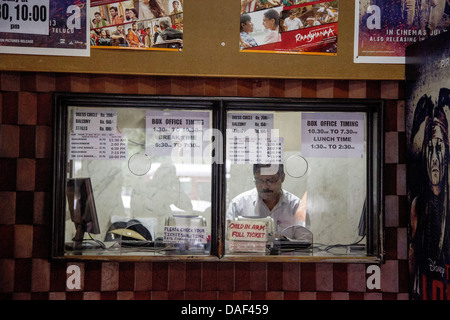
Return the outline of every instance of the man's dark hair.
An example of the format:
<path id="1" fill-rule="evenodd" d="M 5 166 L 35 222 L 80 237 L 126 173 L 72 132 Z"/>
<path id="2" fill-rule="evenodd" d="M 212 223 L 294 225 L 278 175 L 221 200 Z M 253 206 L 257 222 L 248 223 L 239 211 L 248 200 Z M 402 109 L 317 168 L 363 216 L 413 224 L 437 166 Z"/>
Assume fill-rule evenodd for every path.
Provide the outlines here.
<path id="1" fill-rule="evenodd" d="M 248 21 L 251 21 L 251 17 L 247 14 L 242 14 L 240 17 L 240 30 L 242 33 L 242 24 L 246 25 Z"/>

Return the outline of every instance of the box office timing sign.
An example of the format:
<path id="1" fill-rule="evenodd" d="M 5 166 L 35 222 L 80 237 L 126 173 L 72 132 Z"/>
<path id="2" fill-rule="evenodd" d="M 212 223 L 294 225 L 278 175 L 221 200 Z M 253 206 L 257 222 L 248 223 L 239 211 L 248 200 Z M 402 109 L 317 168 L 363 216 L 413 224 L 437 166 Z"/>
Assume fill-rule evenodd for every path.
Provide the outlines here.
<path id="1" fill-rule="evenodd" d="M 302 116 L 302 155 L 308 157 L 316 157 L 353 158 L 357 157 L 360 158 L 364 156 L 364 114 L 338 113 L 304 113 Z"/>

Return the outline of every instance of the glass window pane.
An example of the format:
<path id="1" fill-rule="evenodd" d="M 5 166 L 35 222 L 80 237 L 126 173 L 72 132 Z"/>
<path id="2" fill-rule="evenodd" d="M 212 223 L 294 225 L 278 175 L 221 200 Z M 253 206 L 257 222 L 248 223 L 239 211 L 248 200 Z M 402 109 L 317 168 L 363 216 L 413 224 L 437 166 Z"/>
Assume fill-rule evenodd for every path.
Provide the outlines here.
<path id="1" fill-rule="evenodd" d="M 202 156 L 209 140 L 208 132 L 212 125 L 212 112 L 203 110 L 69 107 L 67 126 L 67 185 L 65 241 L 67 253 L 82 250 L 83 254 L 105 255 L 128 254 L 160 255 L 167 254 L 208 254 L 211 230 L 211 160 Z"/>
<path id="2" fill-rule="evenodd" d="M 226 193 L 227 211 L 226 216 L 227 254 L 281 254 L 318 255 L 349 252 L 347 246 L 343 252 L 338 244 L 353 244 L 362 239 L 363 229 L 359 230 L 365 199 L 367 183 L 367 115 L 361 112 L 242 111 L 229 111 L 227 115 L 227 184 Z M 262 167 L 254 166 L 257 164 L 267 164 Z"/>

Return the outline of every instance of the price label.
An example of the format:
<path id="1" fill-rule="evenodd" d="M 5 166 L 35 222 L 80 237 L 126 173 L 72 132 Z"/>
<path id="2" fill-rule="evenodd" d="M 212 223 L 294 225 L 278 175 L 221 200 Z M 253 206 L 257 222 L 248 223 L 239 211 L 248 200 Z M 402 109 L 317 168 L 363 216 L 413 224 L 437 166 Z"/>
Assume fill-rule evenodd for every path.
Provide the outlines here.
<path id="1" fill-rule="evenodd" d="M 11 33 L 34 34 L 45 35 L 49 35 L 49 0 L 2 0 L 0 3 L 0 32 Z"/>

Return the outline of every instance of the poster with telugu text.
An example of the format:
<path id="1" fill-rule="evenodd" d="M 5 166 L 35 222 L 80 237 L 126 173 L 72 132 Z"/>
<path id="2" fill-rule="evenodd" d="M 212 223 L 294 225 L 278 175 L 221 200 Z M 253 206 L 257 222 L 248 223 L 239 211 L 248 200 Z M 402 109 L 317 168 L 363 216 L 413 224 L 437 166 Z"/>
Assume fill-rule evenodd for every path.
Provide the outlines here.
<path id="1" fill-rule="evenodd" d="M 296 54 L 337 55 L 338 24 L 339 10 L 339 0 L 323 0 L 319 1 L 309 0 L 241 0 L 240 25 L 240 52 L 262 52 Z"/>
<path id="2" fill-rule="evenodd" d="M 70 56 L 90 56 L 89 37 L 87 19 L 87 10 L 90 5 L 88 0 L 51 0 L 38 0 L 16 1 L 2 1 L 0 4 L 0 53 L 21 54 L 53 55 Z"/>
<path id="3" fill-rule="evenodd" d="M 90 42 L 91 48 L 98 49 L 144 50 L 182 51 L 183 47 L 183 0 L 128 0 L 124 1 L 98 0 L 91 0 L 91 5 L 89 10 L 90 26 Z"/>
<path id="4" fill-rule="evenodd" d="M 447 31 L 450 21 L 450 3 L 446 0 L 355 0 L 355 28 L 354 63 L 380 63 L 405 64 L 405 50 L 407 46 L 419 42 L 443 32 Z"/>

